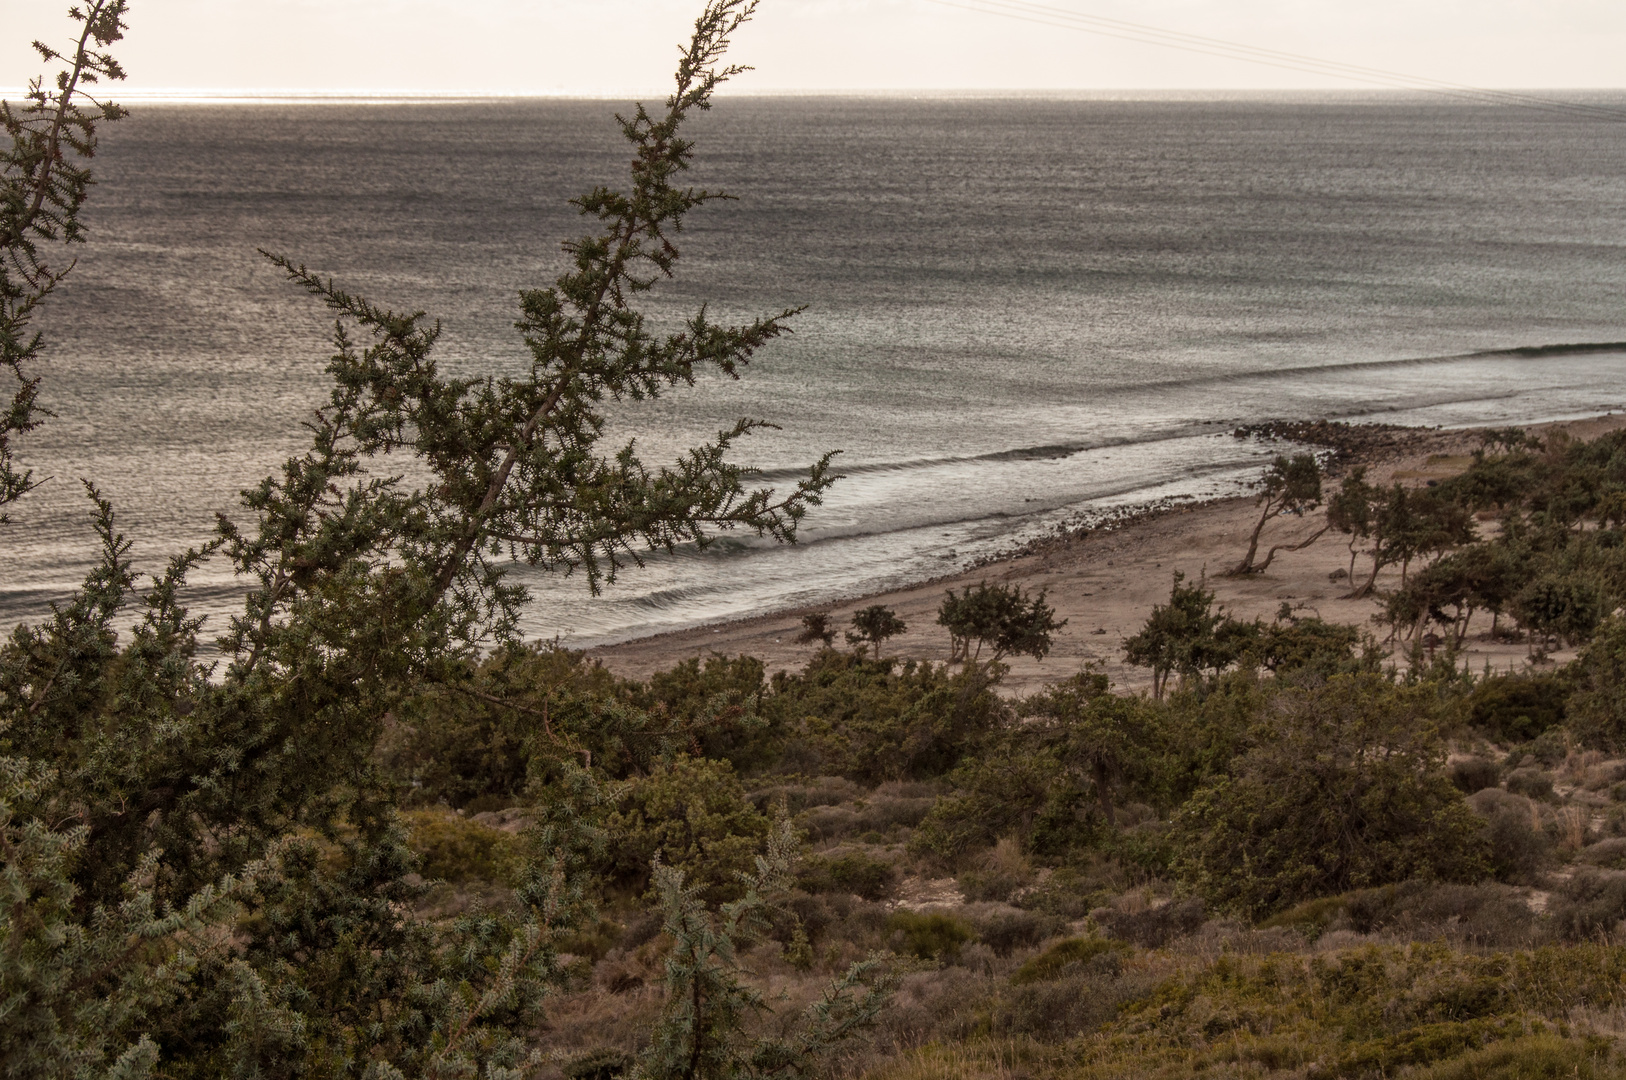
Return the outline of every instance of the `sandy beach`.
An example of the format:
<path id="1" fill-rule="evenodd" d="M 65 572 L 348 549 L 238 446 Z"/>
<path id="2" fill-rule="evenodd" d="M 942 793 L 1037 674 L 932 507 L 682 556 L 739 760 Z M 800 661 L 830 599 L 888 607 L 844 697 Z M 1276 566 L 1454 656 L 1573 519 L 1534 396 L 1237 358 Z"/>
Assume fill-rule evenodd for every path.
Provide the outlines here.
<path id="1" fill-rule="evenodd" d="M 937 661 L 949 659 L 949 638 L 935 617 L 946 590 L 988 581 L 1041 590 L 1066 623 L 1044 662 L 1015 657 L 1003 687 L 1008 694 L 1025 694 L 1090 664 L 1107 673 L 1118 688 L 1137 689 L 1149 685 L 1149 672 L 1123 663 L 1123 641 L 1139 630 L 1153 606 L 1168 599 L 1173 573 L 1206 578 L 1220 603 L 1236 617 L 1272 619 L 1285 601 L 1299 613 L 1370 630 L 1382 640 L 1388 630 L 1372 621 L 1378 607 L 1372 599 L 1342 600 L 1349 583 L 1331 576 L 1349 566 L 1347 538 L 1331 531 L 1303 550 L 1279 553 L 1267 573 L 1232 579 L 1223 574 L 1240 559 L 1259 512 L 1252 497 L 1239 497 L 1150 514 L 1117 528 L 1048 542 L 1025 554 L 915 586 L 813 608 L 800 608 L 588 650 L 618 675 L 641 678 L 694 656 L 750 654 L 764 660 L 770 671 L 802 667 L 815 646 L 795 644 L 802 614 L 815 610 L 832 612 L 832 625 L 845 627 L 853 611 L 875 603 L 891 607 L 907 622 L 908 631 L 888 643 L 888 654 Z M 1472 430 L 1392 429 L 1394 435 L 1347 456 L 1333 467 L 1327 491 L 1348 468 L 1365 464 L 1370 480 L 1420 486 L 1464 469 L 1479 440 Z M 1483 615 L 1471 627 L 1464 658 L 1473 670 L 1519 668 L 1528 662 L 1524 643 L 1488 640 L 1489 615 Z M 1261 548 L 1311 535 L 1323 523 L 1319 511 L 1303 518 L 1283 517 L 1266 525 Z M 1589 439 L 1626 425 L 1626 413 L 1540 426 L 1531 430 L 1566 429 L 1572 437 Z M 1380 590 L 1398 582 L 1398 569 L 1379 575 Z"/>

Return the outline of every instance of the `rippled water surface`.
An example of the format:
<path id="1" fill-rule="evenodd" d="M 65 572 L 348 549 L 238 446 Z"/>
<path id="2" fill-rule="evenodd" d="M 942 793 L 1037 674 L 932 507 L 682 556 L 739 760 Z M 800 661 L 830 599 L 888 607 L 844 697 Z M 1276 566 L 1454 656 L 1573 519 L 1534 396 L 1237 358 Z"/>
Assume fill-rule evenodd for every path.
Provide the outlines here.
<path id="1" fill-rule="evenodd" d="M 805 304 L 795 335 L 763 353 L 741 382 L 720 380 L 617 414 L 614 429 L 657 458 L 746 414 L 782 424 L 741 452 L 774 478 L 832 448 L 848 475 L 791 550 L 743 538 L 655 559 L 598 597 L 525 571 L 537 594 L 528 630 L 585 644 L 933 576 L 1087 507 L 1230 489 L 1266 449 L 1228 437 L 1233 424 L 1273 416 L 1363 418 L 1455 425 L 1572 416 L 1626 407 L 1626 350 L 1515 352 L 1522 347 L 1626 341 L 1626 128 L 1541 113 L 1382 97 L 1250 101 L 728 99 L 698 123 L 695 181 L 740 195 L 691 217 L 680 275 L 654 295 L 662 319 L 709 300 L 714 314 L 741 317 Z M 51 482 L 17 507 L 0 541 L 0 624 L 36 617 L 84 573 L 93 545 L 78 478 L 93 479 L 114 499 L 144 567 L 208 535 L 214 516 L 300 444 L 300 420 L 323 396 L 326 317 L 255 255 L 258 247 L 288 254 L 385 304 L 429 310 L 446 324 L 444 363 L 457 371 L 514 371 L 521 363 L 513 294 L 560 272 L 559 240 L 584 228 L 565 200 L 623 170 L 628 159 L 603 101 L 463 104 L 145 107 L 110 131 L 90 209 L 91 241 L 43 324 L 52 342 L 45 395 L 57 417 L 25 442 L 25 460 Z M 199 608 L 223 616 L 239 589 L 218 566 L 199 574 Z"/>

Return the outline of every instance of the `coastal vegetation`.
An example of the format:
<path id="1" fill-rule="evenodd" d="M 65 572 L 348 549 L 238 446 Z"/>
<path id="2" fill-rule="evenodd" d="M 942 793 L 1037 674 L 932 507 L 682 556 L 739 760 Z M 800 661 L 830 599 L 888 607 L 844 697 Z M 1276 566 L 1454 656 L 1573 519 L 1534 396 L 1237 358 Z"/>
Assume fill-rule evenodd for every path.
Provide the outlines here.
<path id="1" fill-rule="evenodd" d="M 839 649 L 832 612 L 803 618 L 804 662 L 776 672 L 751 655 L 692 658 L 638 680 L 513 630 L 524 595 L 502 575 L 507 556 L 606 582 L 649 549 L 704 542 L 728 526 L 787 540 L 835 477 L 823 458 L 787 494 L 758 489 L 728 455 L 759 423 L 746 420 L 666 469 L 598 449 L 605 400 L 638 400 L 689 384 L 705 366 L 735 376 L 794 311 L 727 328 L 698 313 L 677 331 L 655 334 L 633 303 L 675 268 L 682 217 L 718 195 L 678 186 L 691 153 L 682 124 L 735 69 L 720 56 L 754 4 L 715 0 L 699 18 L 665 111 L 621 120 L 634 160 L 629 190 L 597 189 L 577 202 L 596 234 L 568 244 L 567 273 L 520 299 L 531 369 L 521 380 L 448 379 L 434 368 L 435 325 L 361 300 L 288 259 L 277 264 L 336 315 L 331 398 L 311 423 L 312 448 L 246 495 L 241 519 L 140 587 L 111 503 L 89 491 L 103 558 L 77 595 L 0 647 L 0 1076 L 17 1077 L 255 1076 L 660 1078 L 931 1077 L 1613 1077 L 1626 1064 L 1626 431 L 1586 441 L 1495 430 L 1453 476 L 1422 486 L 1378 485 L 1358 466 L 1337 477 L 1299 450 L 1272 465 L 1241 573 L 1256 575 L 1262 530 L 1283 514 L 1344 538 L 1350 594 L 1371 599 L 1371 624 L 1334 624 L 1285 604 L 1273 620 L 1240 618 L 1180 573 L 1124 647 L 1151 692 L 1116 687 L 1098 670 L 1061 670 L 1036 693 L 1009 692 L 1007 659 L 1044 659 L 1064 626 L 1042 592 L 988 581 L 946 592 L 938 614 L 949 663 L 894 654 L 904 620 L 882 603 L 859 608 Z M 227 558 L 252 586 L 244 612 L 212 647 L 183 603 L 186 574 L 207 558 Z M 1466 669 L 1459 649 L 1476 634 L 1523 639 L 1529 663 L 1514 672 Z M 15 122 L 6 206 L 40 187 L 35 121 Z M 20 264 L 78 233 L 47 213 L 13 229 Z M 49 293 L 54 271 L 6 279 L 17 327 Z M 117 41 L 123 3 L 80 11 L 91 41 Z M 67 174 L 40 202 L 77 215 L 89 174 Z M 20 382 L 34 402 L 37 339 L 12 336 Z M 83 115 L 84 154 L 95 131 L 64 83 L 39 115 Z M 382 465 L 405 454 L 434 478 L 414 489 Z M 106 57 L 79 66 L 117 77 Z"/>

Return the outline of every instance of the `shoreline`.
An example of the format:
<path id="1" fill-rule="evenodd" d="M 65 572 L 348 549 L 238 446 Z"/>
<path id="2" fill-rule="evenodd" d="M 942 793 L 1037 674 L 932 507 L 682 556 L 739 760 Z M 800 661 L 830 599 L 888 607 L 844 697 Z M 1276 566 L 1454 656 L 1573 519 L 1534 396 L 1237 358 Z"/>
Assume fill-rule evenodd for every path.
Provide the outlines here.
<path id="1" fill-rule="evenodd" d="M 1066 529 L 929 580 L 834 602 L 774 610 L 727 621 L 671 631 L 583 650 L 619 676 L 642 678 L 697 656 L 749 654 L 763 660 L 769 671 L 800 669 L 816 650 L 793 642 L 804 613 L 829 611 L 833 625 L 844 628 L 853 611 L 875 603 L 892 607 L 909 628 L 889 643 L 889 652 L 917 660 L 948 661 L 948 634 L 936 624 L 936 610 L 946 590 L 985 581 L 1046 591 L 1047 600 L 1067 622 L 1046 661 L 1013 658 L 1002 691 L 1024 695 L 1087 666 L 1105 672 L 1119 689 L 1134 691 L 1149 686 L 1149 674 L 1122 662 L 1122 641 L 1139 630 L 1153 605 L 1166 601 L 1174 572 L 1205 579 L 1222 606 L 1240 618 L 1273 618 L 1281 605 L 1337 623 L 1373 629 L 1374 602 L 1339 599 L 1348 586 L 1332 577 L 1350 563 L 1347 545 L 1331 533 L 1301 551 L 1280 553 L 1269 573 L 1237 579 L 1220 576 L 1241 554 L 1257 514 L 1254 495 L 1243 495 L 1138 508 L 1120 522 Z M 1460 472 L 1482 428 L 1448 429 L 1376 425 L 1342 426 L 1322 421 L 1277 421 L 1238 431 L 1244 437 L 1264 436 L 1315 446 L 1329 453 L 1329 488 L 1347 468 L 1364 465 L 1375 482 L 1419 485 Z M 1520 668 L 1526 663 L 1526 645 L 1483 639 L 1485 624 L 1472 630 L 1462 658 L 1474 670 Z M 1610 413 L 1576 420 L 1524 425 L 1531 431 L 1566 429 L 1575 437 L 1591 438 L 1626 426 L 1626 414 Z M 1265 539 L 1280 541 L 1309 533 L 1313 517 L 1275 521 L 1266 527 Z M 1378 580 L 1385 587 L 1399 572 L 1386 571 Z"/>

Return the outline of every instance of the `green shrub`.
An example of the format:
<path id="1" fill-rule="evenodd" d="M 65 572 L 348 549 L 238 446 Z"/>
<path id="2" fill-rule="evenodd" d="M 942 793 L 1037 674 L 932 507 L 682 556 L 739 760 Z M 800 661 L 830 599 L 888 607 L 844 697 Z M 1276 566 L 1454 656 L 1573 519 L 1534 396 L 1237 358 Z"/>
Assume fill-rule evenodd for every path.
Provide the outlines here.
<path id="1" fill-rule="evenodd" d="M 894 864 L 857 852 L 850 851 L 833 856 L 808 856 L 801 861 L 796 876 L 798 886 L 810 893 L 846 892 L 873 902 L 890 896 L 897 884 L 898 872 Z"/>
<path id="2" fill-rule="evenodd" d="M 704 659 L 692 658 L 651 676 L 646 684 L 631 693 L 634 703 L 648 711 L 656 725 L 674 724 L 691 735 L 701 757 L 729 761 L 737 770 L 745 772 L 766 768 L 777 760 L 785 732 L 762 716 L 760 709 L 766 687 L 764 662 L 744 654 L 733 658 L 716 655 Z"/>
<path id="3" fill-rule="evenodd" d="M 581 653 L 544 645 L 501 648 L 476 667 L 456 672 L 446 684 L 426 690 L 404 702 L 379 744 L 378 757 L 397 780 L 412 786 L 412 799 L 420 804 L 442 801 L 472 813 L 510 805 L 525 793 L 534 758 L 557 759 L 561 746 L 575 744 L 591 752 L 595 766 L 619 777 L 636 763 L 647 763 L 660 744 L 646 738 L 629 742 L 621 737 L 646 719 L 627 704 L 630 686 Z"/>
<path id="4" fill-rule="evenodd" d="M 1533 807 L 1525 798 L 1494 788 L 1486 788 L 1468 799 L 1469 805 L 1482 817 L 1491 871 L 1498 880 L 1518 884 L 1531 884 L 1549 862 L 1552 845 L 1550 839 L 1533 824 Z"/>
<path id="5" fill-rule="evenodd" d="M 1469 698 L 1469 720 L 1472 725 L 1502 740 L 1513 742 L 1525 742 L 1563 724 L 1566 714 L 1567 683 L 1559 675 L 1526 673 L 1491 676 L 1477 682 Z"/>
<path id="6" fill-rule="evenodd" d="M 458 883 L 473 881 L 512 883 L 523 858 L 522 846 L 515 836 L 463 818 L 445 810 L 404 811 L 402 818 L 408 829 L 409 845 L 420 858 L 419 871 L 426 878 Z"/>
<path id="7" fill-rule="evenodd" d="M 1170 941 L 1194 932 L 1202 926 L 1207 917 L 1203 901 L 1194 897 L 1156 905 L 1137 912 L 1124 912 L 1109 908 L 1096 914 L 1097 921 L 1113 936 L 1147 948 L 1160 948 Z"/>
<path id="8" fill-rule="evenodd" d="M 1355 651 L 1362 641 L 1361 632 L 1354 627 L 1327 623 L 1316 616 L 1274 623 L 1262 628 L 1245 661 L 1256 662 L 1280 678 L 1302 680 L 1308 677 L 1329 677 L 1335 674 L 1376 669 L 1376 648 L 1371 642 L 1359 656 Z"/>
<path id="9" fill-rule="evenodd" d="M 1548 799 L 1553 796 L 1554 784 L 1551 776 L 1537 768 L 1531 767 L 1521 767 L 1510 772 L 1506 779 L 1506 788 L 1508 792 L 1534 799 Z"/>
<path id="10" fill-rule="evenodd" d="M 737 875 L 754 870 L 755 857 L 770 829 L 770 820 L 748 802 L 730 763 L 679 757 L 626 784 L 605 824 L 609 845 L 607 870 L 613 883 L 642 892 L 650 882 L 652 860 L 658 856 L 664 864 L 684 871 L 688 885 L 701 887 L 704 897 L 718 901 L 735 898 L 743 893 Z"/>
<path id="11" fill-rule="evenodd" d="M 1545 767 L 1551 768 L 1566 760 L 1571 748 L 1571 736 L 1565 728 L 1553 727 L 1538 736 L 1523 748 L 1531 759 Z"/>
<path id="12" fill-rule="evenodd" d="M 1626 750 L 1626 618 L 1616 616 L 1606 620 L 1597 634 L 1572 665 L 1575 690 L 1570 700 L 1568 726 L 1583 746 L 1618 752 Z"/>
<path id="13" fill-rule="evenodd" d="M 1060 919 L 1043 913 L 1012 908 L 1002 905 L 977 905 L 967 910 L 967 916 L 980 942 L 993 950 L 996 955 L 1006 957 L 1019 949 L 1031 948 L 1056 935 L 1065 925 Z"/>
<path id="14" fill-rule="evenodd" d="M 635 1058 L 624 1050 L 608 1047 L 601 1047 L 567 1061 L 560 1069 L 565 1080 L 617 1080 L 631 1071 L 635 1063 Z"/>
<path id="15" fill-rule="evenodd" d="M 1084 791 L 1066 775 L 1055 748 L 1025 746 L 1014 736 L 1002 739 L 985 754 L 967 761 L 950 776 L 956 792 L 939 800 L 916 828 L 909 845 L 911 850 L 952 866 L 974 851 L 991 847 L 1004 836 L 1025 841 L 1043 817 L 1074 819 Z"/>
<path id="16" fill-rule="evenodd" d="M 1547 1033 L 1513 1040 L 1469 1052 L 1413 1075 L 1420 1080 L 1602 1080 L 1626 1075 L 1619 1066 L 1608 1066 L 1608 1043 L 1594 1044 L 1589 1040 L 1564 1039 Z"/>
<path id="17" fill-rule="evenodd" d="M 1512 612 L 1521 625 L 1538 634 L 1569 644 L 1585 641 L 1593 635 L 1609 611 L 1608 600 L 1598 582 L 1588 575 L 1577 573 L 1547 573 L 1528 583 L 1513 597 Z"/>
<path id="18" fill-rule="evenodd" d="M 823 649 L 800 674 L 776 673 L 761 707 L 765 718 L 788 733 L 784 767 L 837 774 L 867 783 L 939 776 L 951 770 L 1003 720 L 1007 711 L 985 669 L 974 665 L 955 674 L 948 666 L 870 658 Z"/>
<path id="19" fill-rule="evenodd" d="M 602 958 L 612 949 L 628 941 L 627 928 L 607 918 L 601 918 L 593 925 L 584 927 L 576 932 L 558 939 L 557 946 L 560 952 L 589 959 L 595 963 Z"/>
<path id="20" fill-rule="evenodd" d="M 1313 940 L 1340 923 L 1348 923 L 1348 896 L 1329 896 L 1307 900 L 1275 914 L 1259 923 L 1260 928 L 1290 928 L 1298 930 Z"/>
<path id="21" fill-rule="evenodd" d="M 1495 762 L 1480 757 L 1466 757 L 1449 762 L 1448 772 L 1453 785 L 1467 796 L 1484 789 L 1496 786 L 1499 778 L 1499 768 Z"/>
<path id="22" fill-rule="evenodd" d="M 976 936 L 972 928 L 964 921 L 942 913 L 924 913 L 900 910 L 887 917 L 885 927 L 893 944 L 893 951 L 924 959 L 945 960 L 957 957 L 962 946 L 974 940 Z"/>
<path id="23" fill-rule="evenodd" d="M 1443 774 L 1444 748 L 1436 732 L 1446 706 L 1430 685 L 1400 687 L 1374 676 L 1336 676 L 1321 687 L 1291 689 L 1277 696 L 1254 747 L 1233 763 L 1228 774 L 1204 785 L 1177 815 L 1173 837 L 1176 873 L 1215 905 L 1259 917 L 1314 897 L 1416 877 L 1472 881 L 1488 873 L 1488 851 L 1481 824 Z"/>
<path id="24" fill-rule="evenodd" d="M 1113 953 L 1126 954 L 1133 951 L 1127 942 L 1111 938 L 1088 938 L 1080 937 L 1067 939 L 1054 943 L 1039 955 L 1025 962 L 1009 979 L 1014 986 L 1054 980 L 1061 977 L 1068 968 L 1083 964 L 1103 954 Z"/>

